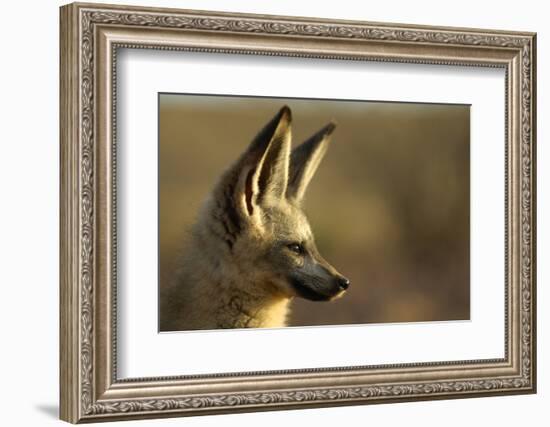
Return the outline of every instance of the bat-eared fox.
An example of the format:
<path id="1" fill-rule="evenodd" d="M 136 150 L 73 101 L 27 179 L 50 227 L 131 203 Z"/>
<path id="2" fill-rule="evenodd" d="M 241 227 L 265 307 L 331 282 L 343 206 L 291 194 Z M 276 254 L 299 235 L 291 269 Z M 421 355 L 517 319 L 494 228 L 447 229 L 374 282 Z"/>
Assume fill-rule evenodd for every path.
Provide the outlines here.
<path id="1" fill-rule="evenodd" d="M 203 206 L 193 227 L 173 282 L 161 292 L 160 330 L 165 331 L 229 328 L 279 327 L 286 326 L 290 303 L 296 296 L 314 301 L 329 301 L 340 297 L 349 287 L 349 281 L 321 256 L 315 244 L 313 234 L 302 207 L 305 192 L 326 151 L 335 125 L 331 122 L 303 143 L 291 150 L 291 110 L 285 105 L 258 134 L 240 157 L 223 173 Z"/>

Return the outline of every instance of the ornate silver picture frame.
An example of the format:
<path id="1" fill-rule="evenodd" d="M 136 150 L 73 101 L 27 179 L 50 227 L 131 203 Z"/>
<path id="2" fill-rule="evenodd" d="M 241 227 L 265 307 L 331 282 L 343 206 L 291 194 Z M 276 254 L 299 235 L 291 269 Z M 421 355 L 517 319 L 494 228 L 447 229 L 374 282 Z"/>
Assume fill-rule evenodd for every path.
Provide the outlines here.
<path id="1" fill-rule="evenodd" d="M 536 225 L 535 140 L 536 36 L 532 33 L 328 20 L 75 3 L 61 7 L 60 67 L 61 211 L 60 230 L 60 418 L 71 423 L 253 411 L 528 393 L 536 392 Z M 117 58 L 121 49 L 142 49 L 337 60 L 500 68 L 506 73 L 502 96 L 505 100 L 504 183 L 504 283 L 503 358 L 324 367 L 165 377 L 120 378 L 117 373 L 117 239 L 116 135 L 117 117 Z"/>

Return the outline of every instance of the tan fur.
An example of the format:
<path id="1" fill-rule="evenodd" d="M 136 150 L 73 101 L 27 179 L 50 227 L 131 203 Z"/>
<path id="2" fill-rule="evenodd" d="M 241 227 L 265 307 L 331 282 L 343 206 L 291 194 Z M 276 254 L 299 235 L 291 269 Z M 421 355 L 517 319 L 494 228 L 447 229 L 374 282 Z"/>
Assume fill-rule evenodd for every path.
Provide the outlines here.
<path id="1" fill-rule="evenodd" d="M 280 327 L 286 325 L 291 300 L 297 295 L 296 290 L 288 283 L 286 270 L 301 269 L 304 257 L 295 256 L 284 247 L 283 242 L 308 242 L 310 256 L 330 274 L 337 275 L 336 270 L 320 257 L 313 243 L 313 238 L 307 219 L 300 206 L 305 190 L 326 149 L 328 138 L 334 126 L 330 125 L 291 153 L 290 111 L 286 106 L 260 133 L 237 162 L 226 171 L 203 206 L 190 235 L 173 282 L 161 292 L 160 322 L 162 331 L 227 328 Z M 335 298 L 340 297 L 343 291 L 331 296 Z"/>

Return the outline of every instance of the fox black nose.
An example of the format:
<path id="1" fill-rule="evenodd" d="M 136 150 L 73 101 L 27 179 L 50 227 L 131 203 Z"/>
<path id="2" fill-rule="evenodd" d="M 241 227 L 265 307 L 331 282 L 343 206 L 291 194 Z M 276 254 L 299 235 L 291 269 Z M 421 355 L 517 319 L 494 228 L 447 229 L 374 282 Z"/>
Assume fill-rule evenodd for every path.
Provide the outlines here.
<path id="1" fill-rule="evenodd" d="M 347 278 L 343 277 L 341 277 L 337 279 L 337 281 L 338 285 L 341 290 L 346 290 L 349 288 L 350 282 Z"/>

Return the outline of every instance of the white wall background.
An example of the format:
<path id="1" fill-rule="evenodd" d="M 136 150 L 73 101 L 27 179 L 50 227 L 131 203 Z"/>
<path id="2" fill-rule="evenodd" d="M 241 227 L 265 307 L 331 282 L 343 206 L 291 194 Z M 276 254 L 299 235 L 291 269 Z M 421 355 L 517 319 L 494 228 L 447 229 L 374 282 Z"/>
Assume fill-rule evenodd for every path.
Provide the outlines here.
<path id="1" fill-rule="evenodd" d="M 2 59 L 0 67 L 0 136 L 0 319 L 2 343 L 0 354 L 0 400 L 2 404 L 2 425 L 44 426 L 62 423 L 57 420 L 58 385 L 58 199 L 58 6 L 63 4 L 56 0 L 12 2 L 3 3 L 1 25 Z M 538 322 L 539 394 L 534 395 L 288 411 L 131 422 L 123 425 L 165 425 L 212 426 L 217 425 L 264 426 L 309 424 L 318 426 L 349 425 L 397 425 L 404 422 L 413 426 L 479 426 L 485 423 L 502 426 L 522 425 L 529 426 L 546 425 L 550 400 L 550 377 L 549 373 L 550 345 L 547 328 L 550 321 L 548 284 L 550 269 L 545 261 L 550 255 L 549 222 L 543 220 L 550 217 L 550 150 L 546 144 L 549 128 L 542 118 L 550 116 L 550 100 L 546 76 L 550 75 L 550 35 L 544 1 L 479 1 L 463 0 L 459 2 L 415 1 L 360 2 L 355 0 L 339 0 L 335 2 L 317 2 L 302 0 L 251 1 L 241 0 L 161 0 L 132 0 L 133 4 L 214 10 L 394 22 L 533 31 L 538 32 L 538 195 L 538 286 L 539 318 Z"/>

